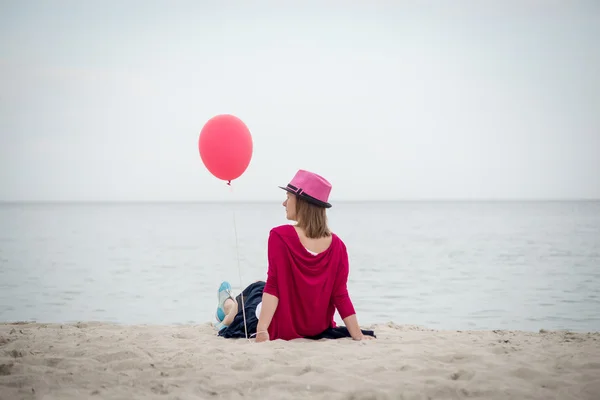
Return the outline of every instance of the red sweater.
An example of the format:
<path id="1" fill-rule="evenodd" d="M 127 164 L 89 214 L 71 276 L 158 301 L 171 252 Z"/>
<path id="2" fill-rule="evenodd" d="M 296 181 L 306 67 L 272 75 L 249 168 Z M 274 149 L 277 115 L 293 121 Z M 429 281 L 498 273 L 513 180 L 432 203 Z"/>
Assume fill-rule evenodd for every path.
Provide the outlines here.
<path id="1" fill-rule="evenodd" d="M 343 319 L 356 313 L 347 290 L 347 282 L 349 271 L 348 255 L 345 244 L 337 235 L 332 234 L 332 242 L 329 248 L 316 256 L 307 251 L 301 242 L 293 225 L 282 225 L 271 230 L 268 242 L 268 273 L 264 292 L 275 296 L 280 300 L 268 330 L 271 340 L 281 339 L 288 340 L 320 334 L 330 327 L 335 327 L 334 314 L 336 308 Z"/>

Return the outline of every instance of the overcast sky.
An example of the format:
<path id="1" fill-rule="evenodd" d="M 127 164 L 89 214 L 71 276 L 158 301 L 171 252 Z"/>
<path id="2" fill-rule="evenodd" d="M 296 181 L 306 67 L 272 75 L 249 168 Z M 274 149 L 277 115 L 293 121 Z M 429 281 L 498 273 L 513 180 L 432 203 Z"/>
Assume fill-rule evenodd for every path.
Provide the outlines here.
<path id="1" fill-rule="evenodd" d="M 285 2 L 119 1 L 2 1 L 0 7 L 0 200 L 218 200 L 223 199 L 284 200 L 278 185 L 285 185 L 298 168 L 314 170 L 332 181 L 332 200 L 397 199 L 437 199 L 600 198 L 600 1 L 466 1 L 413 1 L 361 2 L 363 6 L 349 6 L 347 2 L 304 1 L 294 9 Z M 205 169 L 198 152 L 198 136 L 206 120 L 219 113 L 233 113 L 246 122 L 254 138 L 254 155 L 246 174 L 234 182 L 234 193 Z"/>

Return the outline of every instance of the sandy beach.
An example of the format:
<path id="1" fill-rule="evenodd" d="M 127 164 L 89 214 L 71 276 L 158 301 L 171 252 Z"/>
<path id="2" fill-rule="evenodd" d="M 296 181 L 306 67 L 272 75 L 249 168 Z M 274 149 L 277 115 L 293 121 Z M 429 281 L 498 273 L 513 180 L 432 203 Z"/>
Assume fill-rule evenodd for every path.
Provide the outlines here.
<path id="1" fill-rule="evenodd" d="M 376 331 L 379 339 L 366 342 L 356 342 L 349 339 L 316 341 L 300 340 L 290 342 L 276 341 L 258 344 L 251 341 L 218 338 L 210 324 L 191 326 L 126 326 L 100 323 L 56 324 L 22 323 L 0 324 L 0 399 L 231 399 L 235 398 L 304 399 L 455 399 L 468 398 L 493 399 L 600 399 L 600 333 L 489 331 L 437 331 L 415 326 L 398 326 L 391 323 L 367 327 Z"/>

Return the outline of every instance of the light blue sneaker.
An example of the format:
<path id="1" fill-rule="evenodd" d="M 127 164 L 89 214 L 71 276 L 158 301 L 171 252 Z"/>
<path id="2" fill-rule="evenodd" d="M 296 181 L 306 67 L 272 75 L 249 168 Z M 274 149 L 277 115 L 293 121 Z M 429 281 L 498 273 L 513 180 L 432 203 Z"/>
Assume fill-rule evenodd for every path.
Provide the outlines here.
<path id="1" fill-rule="evenodd" d="M 227 328 L 227 326 L 226 326 L 221 322 L 217 322 L 219 323 L 214 324 L 214 328 L 218 331 L 220 331 Z"/>
<path id="2" fill-rule="evenodd" d="M 231 286 L 228 281 L 223 281 L 220 286 L 218 290 L 218 306 L 216 312 L 216 319 L 220 324 L 226 316 L 224 309 L 224 304 L 227 299 L 230 298 L 235 301 L 231 293 Z"/>

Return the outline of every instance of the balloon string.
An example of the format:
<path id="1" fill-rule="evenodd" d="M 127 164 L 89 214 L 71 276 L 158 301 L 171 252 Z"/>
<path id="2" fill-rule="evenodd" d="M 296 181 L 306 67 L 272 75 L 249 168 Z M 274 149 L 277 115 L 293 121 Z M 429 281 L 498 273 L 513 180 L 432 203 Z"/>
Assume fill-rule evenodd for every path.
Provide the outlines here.
<path id="1" fill-rule="evenodd" d="M 243 284 L 242 280 L 240 263 L 239 252 L 238 237 L 236 220 L 235 213 L 235 206 L 232 207 L 234 229 L 235 237 L 236 251 L 238 271 L 240 284 L 240 288 L 243 288 Z M 242 289 L 240 294 L 242 305 L 242 311 L 244 324 L 245 336 L 248 341 L 247 323 L 246 318 L 244 300 L 243 289 Z M 229 180 L 228 184 L 230 188 L 231 193 L 233 194 L 233 187 L 231 186 Z"/>

